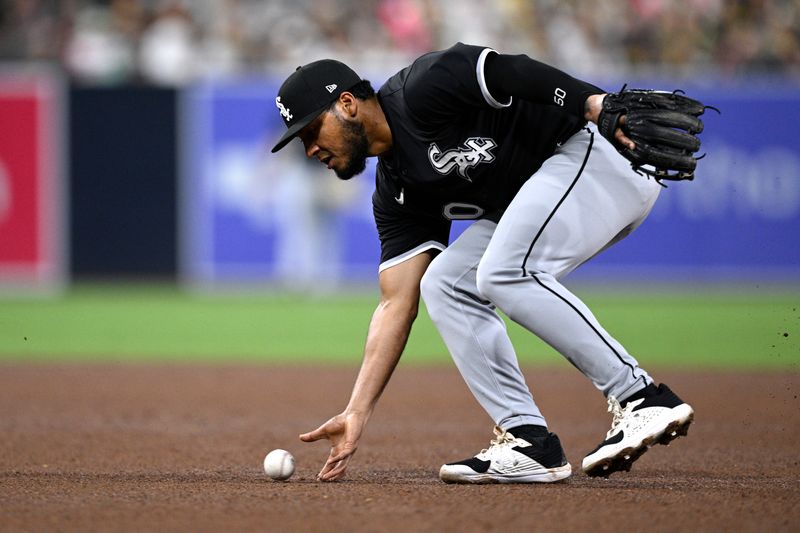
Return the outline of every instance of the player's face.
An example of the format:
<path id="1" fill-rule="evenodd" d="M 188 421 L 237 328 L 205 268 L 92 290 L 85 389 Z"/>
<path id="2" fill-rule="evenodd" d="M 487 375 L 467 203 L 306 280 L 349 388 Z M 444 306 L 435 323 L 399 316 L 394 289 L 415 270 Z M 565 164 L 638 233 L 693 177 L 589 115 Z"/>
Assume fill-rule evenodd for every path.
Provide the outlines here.
<path id="1" fill-rule="evenodd" d="M 335 172 L 340 179 L 347 180 L 362 172 L 366 166 L 366 160 L 369 155 L 368 150 L 368 141 L 364 127 L 361 122 L 344 119 L 335 108 L 323 114 L 301 131 L 299 136 L 303 143 L 308 157 L 317 159 Z"/>

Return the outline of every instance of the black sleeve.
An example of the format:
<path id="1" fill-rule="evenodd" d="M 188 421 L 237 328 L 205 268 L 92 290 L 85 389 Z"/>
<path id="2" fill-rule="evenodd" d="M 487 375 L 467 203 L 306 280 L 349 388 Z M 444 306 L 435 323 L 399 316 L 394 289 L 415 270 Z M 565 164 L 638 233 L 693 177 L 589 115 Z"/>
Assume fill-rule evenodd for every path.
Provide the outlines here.
<path id="1" fill-rule="evenodd" d="M 416 218 L 393 216 L 377 208 L 373 209 L 381 246 L 380 270 L 384 269 L 402 262 L 428 250 L 442 251 L 447 247 L 449 236 L 449 229 L 450 225 L 443 217 L 441 221 L 430 219 L 426 221 Z"/>
<path id="2" fill-rule="evenodd" d="M 483 47 L 458 43 L 451 48 L 422 56 L 412 65 L 405 83 L 405 99 L 410 111 L 424 123 L 447 121 L 463 113 L 465 109 L 486 107 L 493 104 L 487 102 L 487 93 L 479 78 L 483 73 L 483 63 L 492 50 Z M 504 104 L 498 103 L 493 107 L 504 107 Z"/>
<path id="3" fill-rule="evenodd" d="M 487 56 L 485 63 L 485 77 L 488 90 L 497 100 L 504 101 L 514 97 L 542 104 L 558 105 L 583 120 L 585 100 L 591 95 L 605 93 L 602 89 L 577 79 L 553 67 L 532 59 L 525 55 L 509 55 L 493 53 Z"/>
<path id="4" fill-rule="evenodd" d="M 434 204 L 428 204 L 422 199 L 415 197 L 415 193 L 395 187 L 391 181 L 378 179 L 372 199 L 374 216 L 381 246 L 380 270 L 401 262 L 427 250 L 443 251 L 448 246 L 451 223 L 435 209 Z"/>

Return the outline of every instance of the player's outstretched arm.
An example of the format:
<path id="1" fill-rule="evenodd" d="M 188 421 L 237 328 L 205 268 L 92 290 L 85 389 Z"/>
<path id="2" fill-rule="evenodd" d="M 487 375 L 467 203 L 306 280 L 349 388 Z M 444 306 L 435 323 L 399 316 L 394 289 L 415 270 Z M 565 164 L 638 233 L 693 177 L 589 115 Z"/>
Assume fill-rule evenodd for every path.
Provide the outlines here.
<path id="1" fill-rule="evenodd" d="M 362 365 L 352 391 L 350 399 L 345 411 L 335 416 L 313 431 L 299 436 L 305 443 L 327 438 L 331 443 L 330 455 L 316 478 L 322 481 L 333 481 L 342 478 L 351 459 L 357 449 L 359 440 L 379 398 L 389 380 L 406 344 L 413 322 L 418 312 L 420 293 L 420 281 L 433 257 L 427 253 L 423 253 L 385 270 L 380 275 L 381 300 L 373 315 L 369 328 Z"/>

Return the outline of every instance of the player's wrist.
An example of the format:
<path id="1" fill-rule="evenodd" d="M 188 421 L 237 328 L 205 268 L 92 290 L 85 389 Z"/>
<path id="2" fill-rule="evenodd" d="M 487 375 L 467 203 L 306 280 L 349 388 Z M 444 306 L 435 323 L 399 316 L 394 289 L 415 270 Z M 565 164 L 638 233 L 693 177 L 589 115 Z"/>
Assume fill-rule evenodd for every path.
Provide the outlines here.
<path id="1" fill-rule="evenodd" d="M 373 406 L 349 405 L 342 414 L 346 419 L 351 419 L 355 418 L 361 420 L 365 422 L 371 415 L 373 408 Z"/>
<path id="2" fill-rule="evenodd" d="M 590 122 L 598 123 L 600 113 L 602 110 L 603 101 L 607 93 L 603 93 L 601 94 L 594 94 L 587 97 L 584 106 L 584 119 Z"/>

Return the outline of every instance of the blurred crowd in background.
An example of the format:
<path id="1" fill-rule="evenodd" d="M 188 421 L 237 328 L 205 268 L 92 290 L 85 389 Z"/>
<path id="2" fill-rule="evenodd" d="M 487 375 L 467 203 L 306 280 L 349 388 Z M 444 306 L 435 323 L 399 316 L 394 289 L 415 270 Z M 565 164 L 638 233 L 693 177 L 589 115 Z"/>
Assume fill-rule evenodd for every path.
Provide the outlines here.
<path id="1" fill-rule="evenodd" d="M 282 75 L 298 65 L 323 57 L 336 57 L 355 66 L 362 73 L 393 71 L 423 52 L 447 47 L 457 41 L 491 46 L 504 53 L 523 53 L 581 76 L 615 76 L 627 74 L 689 76 L 697 73 L 736 76 L 758 73 L 800 75 L 800 0 L 499 0 L 0 0 L 0 61 L 39 61 L 60 64 L 76 82 L 95 84 L 142 83 L 178 86 L 203 78 L 247 74 L 276 73 Z"/>

